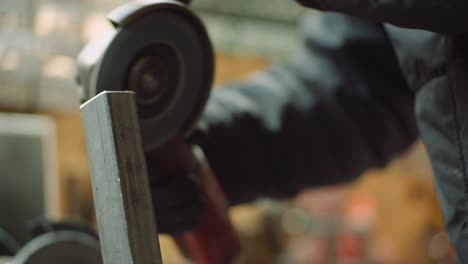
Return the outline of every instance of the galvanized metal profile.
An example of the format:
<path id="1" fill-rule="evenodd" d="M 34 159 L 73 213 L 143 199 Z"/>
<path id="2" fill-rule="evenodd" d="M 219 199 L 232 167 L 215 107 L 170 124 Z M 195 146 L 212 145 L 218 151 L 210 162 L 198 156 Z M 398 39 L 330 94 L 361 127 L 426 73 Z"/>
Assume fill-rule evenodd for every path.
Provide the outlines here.
<path id="1" fill-rule="evenodd" d="M 81 112 L 84 128 L 92 182 L 93 193 L 96 210 L 103 260 L 105 264 L 157 264 L 162 263 L 153 208 L 141 138 L 134 92 L 126 91 L 104 91 L 81 106 Z"/>

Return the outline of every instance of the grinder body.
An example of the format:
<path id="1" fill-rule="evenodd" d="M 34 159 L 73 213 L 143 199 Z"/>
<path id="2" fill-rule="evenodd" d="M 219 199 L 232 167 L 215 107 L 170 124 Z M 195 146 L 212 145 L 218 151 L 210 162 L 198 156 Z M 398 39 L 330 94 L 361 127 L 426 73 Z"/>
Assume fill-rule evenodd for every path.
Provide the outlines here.
<path id="1" fill-rule="evenodd" d="M 233 262 L 239 250 L 239 241 L 227 213 L 228 203 L 213 173 L 199 148 L 188 144 L 185 138 L 191 133 L 205 106 L 211 87 L 213 75 L 213 52 L 207 33 L 198 18 L 179 2 L 168 0 L 144 0 L 130 2 L 116 9 L 108 15 L 114 28 L 93 41 L 84 48 L 78 58 L 80 84 L 82 97 L 85 101 L 105 90 L 117 91 L 130 90 L 135 92 L 143 146 L 148 163 L 157 161 L 163 168 L 163 172 L 170 176 L 190 175 L 197 184 L 204 201 L 204 212 L 194 230 L 174 235 L 175 240 L 185 255 L 200 264 L 220 264 Z"/>

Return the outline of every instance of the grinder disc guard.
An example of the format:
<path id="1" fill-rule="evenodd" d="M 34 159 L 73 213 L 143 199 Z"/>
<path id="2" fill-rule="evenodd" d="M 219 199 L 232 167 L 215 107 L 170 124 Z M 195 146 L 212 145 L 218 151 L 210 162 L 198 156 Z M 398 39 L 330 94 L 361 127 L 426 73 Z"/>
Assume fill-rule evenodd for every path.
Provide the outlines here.
<path id="1" fill-rule="evenodd" d="M 211 88 L 213 73 L 213 50 L 206 31 L 200 20 L 182 4 L 174 1 L 135 1 L 122 6 L 110 13 L 109 18 L 114 26 L 112 30 L 94 40 L 83 50 L 78 59 L 80 81 L 82 86 L 83 99 L 86 100 L 105 90 L 130 90 L 135 91 L 144 148 L 148 150 L 159 146 L 176 135 L 185 135 L 189 133 L 203 110 Z"/>

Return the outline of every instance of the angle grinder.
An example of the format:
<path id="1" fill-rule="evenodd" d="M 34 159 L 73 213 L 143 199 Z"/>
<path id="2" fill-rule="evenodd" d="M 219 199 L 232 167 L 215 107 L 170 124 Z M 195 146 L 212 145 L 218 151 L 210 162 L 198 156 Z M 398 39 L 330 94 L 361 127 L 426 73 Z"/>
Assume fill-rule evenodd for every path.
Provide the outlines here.
<path id="1" fill-rule="evenodd" d="M 103 91 L 117 91 L 130 90 L 135 92 L 144 151 L 150 162 L 152 157 L 158 158 L 158 153 L 170 150 L 172 156 L 177 153 L 168 166 L 174 169 L 179 176 L 181 170 L 193 175 L 204 198 L 205 210 L 196 229 L 173 236 L 184 253 L 197 263 L 204 264 L 231 263 L 237 254 L 239 247 L 238 238 L 227 216 L 227 201 L 199 148 L 190 146 L 184 138 L 190 135 L 202 113 L 211 89 L 214 69 L 213 50 L 207 33 L 201 21 L 183 3 L 169 0 L 139 0 L 130 2 L 117 8 L 108 15 L 113 28 L 92 41 L 83 49 L 78 58 L 78 75 L 82 100 L 86 101 Z"/>

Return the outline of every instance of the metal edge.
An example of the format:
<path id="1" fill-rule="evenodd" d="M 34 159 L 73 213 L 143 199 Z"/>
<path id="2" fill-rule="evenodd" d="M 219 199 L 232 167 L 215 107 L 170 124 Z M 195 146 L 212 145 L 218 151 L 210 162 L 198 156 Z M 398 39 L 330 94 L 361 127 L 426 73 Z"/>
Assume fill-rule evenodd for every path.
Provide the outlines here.
<path id="1" fill-rule="evenodd" d="M 205 43 L 203 46 L 205 55 L 206 55 L 207 71 L 208 72 L 205 76 L 204 81 L 205 85 L 207 88 L 204 92 L 204 94 L 199 94 L 202 99 L 198 101 L 196 108 L 196 112 L 192 115 L 191 120 L 187 120 L 187 126 L 183 128 L 183 135 L 188 137 L 196 127 L 197 122 L 201 117 L 203 113 L 209 98 L 212 89 L 215 73 L 215 55 L 214 48 L 208 33 L 207 29 L 201 19 L 195 15 L 191 15 L 192 19 L 199 25 L 197 29 L 201 34 Z"/>
<path id="2" fill-rule="evenodd" d="M 136 19 L 140 18 L 139 17 L 158 9 L 165 8 L 171 8 L 181 10 L 189 13 L 183 4 L 177 1 L 171 0 L 135 0 L 137 1 L 132 1 L 118 7 L 109 13 L 107 17 L 110 21 L 115 27 L 122 27 L 131 23 Z"/>
<path id="3" fill-rule="evenodd" d="M 117 29 L 110 29 L 110 30 L 89 42 L 81 51 L 78 56 L 77 61 L 77 72 L 79 80 L 79 95 L 82 101 L 88 100 L 95 95 L 96 91 L 95 89 L 96 73 L 96 69 L 98 69 L 103 56 L 106 52 L 108 47 L 118 33 Z"/>

